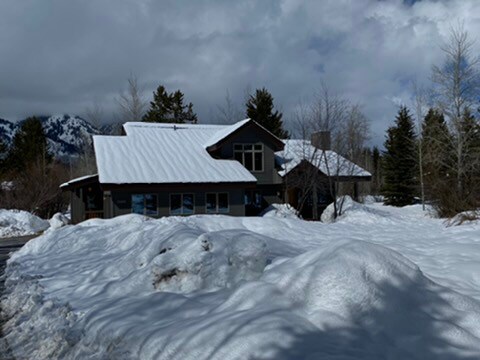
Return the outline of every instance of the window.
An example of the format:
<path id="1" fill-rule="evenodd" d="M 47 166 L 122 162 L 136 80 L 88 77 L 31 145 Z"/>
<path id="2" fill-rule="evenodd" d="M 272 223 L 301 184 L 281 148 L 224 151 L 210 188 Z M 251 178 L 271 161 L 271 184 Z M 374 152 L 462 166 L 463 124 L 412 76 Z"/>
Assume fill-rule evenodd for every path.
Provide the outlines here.
<path id="1" fill-rule="evenodd" d="M 263 144 L 234 144 L 234 159 L 238 161 L 244 165 L 249 171 L 258 172 L 264 171 L 264 153 Z"/>
<path id="2" fill-rule="evenodd" d="M 170 215 L 190 215 L 194 213 L 194 195 L 186 193 L 184 194 L 170 194 Z"/>
<path id="3" fill-rule="evenodd" d="M 262 205 L 263 199 L 262 194 L 258 191 L 246 191 L 245 194 L 245 205 L 249 205 L 251 206 L 260 208 Z"/>
<path id="4" fill-rule="evenodd" d="M 145 215 L 158 215 L 158 210 L 157 206 L 158 202 L 157 194 L 132 194 L 132 213 L 140 214 Z"/>
<path id="5" fill-rule="evenodd" d="M 229 198 L 228 193 L 206 193 L 206 213 L 229 213 Z"/>

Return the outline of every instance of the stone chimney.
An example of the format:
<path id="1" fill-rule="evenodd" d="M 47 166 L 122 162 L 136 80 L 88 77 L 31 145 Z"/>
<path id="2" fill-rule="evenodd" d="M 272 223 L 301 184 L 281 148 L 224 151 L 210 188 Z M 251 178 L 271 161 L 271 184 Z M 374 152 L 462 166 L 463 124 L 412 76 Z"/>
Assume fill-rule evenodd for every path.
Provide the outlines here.
<path id="1" fill-rule="evenodd" d="M 330 131 L 320 131 L 313 133 L 311 136 L 311 145 L 321 150 L 331 150 L 331 138 Z"/>

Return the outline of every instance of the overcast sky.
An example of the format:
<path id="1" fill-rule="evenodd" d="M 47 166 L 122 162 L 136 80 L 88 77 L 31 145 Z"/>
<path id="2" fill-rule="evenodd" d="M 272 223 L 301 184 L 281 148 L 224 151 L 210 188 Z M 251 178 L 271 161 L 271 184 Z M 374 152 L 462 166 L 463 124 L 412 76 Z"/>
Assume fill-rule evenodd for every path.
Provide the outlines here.
<path id="1" fill-rule="evenodd" d="M 393 121 L 399 103 L 409 103 L 411 96 L 411 80 L 427 84 L 432 63 L 439 63 L 442 57 L 439 48 L 451 25 L 461 20 L 471 35 L 480 34 L 480 0 L 383 0 L 277 0 L 245 1 L 63 0 L 1 0 L 0 5 L 0 117 L 15 120 L 33 114 L 82 113 L 95 101 L 103 105 L 107 119 L 114 108 L 114 99 L 125 85 L 130 72 L 136 75 L 148 100 L 158 84 L 164 84 L 169 91 L 181 89 L 193 104 L 201 122 L 208 123 L 214 118 L 216 106 L 224 102 L 226 90 L 242 109 L 245 90 L 264 86 L 271 91 L 286 120 L 298 103 L 311 101 L 321 82 L 355 102 L 361 103 L 372 124 L 372 143 L 381 144 L 384 139 L 384 131 Z M 475 47 L 480 55 L 480 38 Z"/>

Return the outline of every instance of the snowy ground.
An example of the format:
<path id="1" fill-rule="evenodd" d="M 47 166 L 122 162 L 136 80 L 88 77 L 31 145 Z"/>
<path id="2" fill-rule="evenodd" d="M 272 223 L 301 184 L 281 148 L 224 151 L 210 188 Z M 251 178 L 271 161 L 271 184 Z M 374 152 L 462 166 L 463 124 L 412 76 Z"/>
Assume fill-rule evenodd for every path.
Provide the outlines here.
<path id="1" fill-rule="evenodd" d="M 418 205 L 399 209 L 374 204 L 366 206 L 351 203 L 338 222 L 331 224 L 307 222 L 283 215 L 260 218 L 237 218 L 222 216 L 200 216 L 151 220 L 134 214 L 110 220 L 91 220 L 76 226 L 66 226 L 34 239 L 12 257 L 7 269 L 7 295 L 2 302 L 3 315 L 10 318 L 4 328 L 3 351 L 10 351 L 19 358 L 108 359 L 480 359 L 480 224 L 471 223 L 455 227 L 446 227 L 442 221 L 428 217 Z"/>

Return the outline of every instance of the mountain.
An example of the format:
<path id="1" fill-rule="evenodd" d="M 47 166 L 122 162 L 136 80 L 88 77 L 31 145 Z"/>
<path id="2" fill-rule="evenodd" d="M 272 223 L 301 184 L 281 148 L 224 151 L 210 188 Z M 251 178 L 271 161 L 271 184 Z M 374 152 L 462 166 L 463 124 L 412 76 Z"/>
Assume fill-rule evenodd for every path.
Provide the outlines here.
<path id="1" fill-rule="evenodd" d="M 97 129 L 85 120 L 80 117 L 66 114 L 62 115 L 46 116 L 37 116 L 42 123 L 48 142 L 50 151 L 56 159 L 67 161 L 68 158 L 77 156 L 82 153 L 87 146 L 92 146 L 92 135 L 98 135 L 102 132 Z M 6 144 L 10 144 L 16 131 L 20 126 L 22 122 L 12 122 L 4 119 L 0 119 L 0 137 Z"/>
<path id="2" fill-rule="evenodd" d="M 13 135 L 16 130 L 17 126 L 16 124 L 4 119 L 0 118 L 0 140 L 1 140 L 6 144 L 10 144 L 11 141 L 13 137 Z"/>

